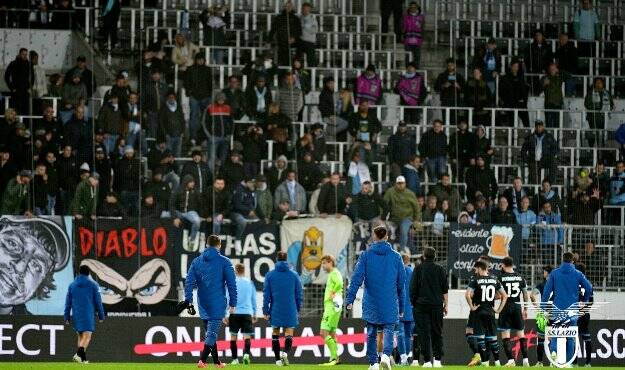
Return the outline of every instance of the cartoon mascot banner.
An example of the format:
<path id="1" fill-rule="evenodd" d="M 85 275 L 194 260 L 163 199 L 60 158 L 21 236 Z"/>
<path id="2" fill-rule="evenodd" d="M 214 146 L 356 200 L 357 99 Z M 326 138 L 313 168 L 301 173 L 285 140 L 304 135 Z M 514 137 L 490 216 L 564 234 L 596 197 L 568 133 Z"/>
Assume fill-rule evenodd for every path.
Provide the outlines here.
<path id="1" fill-rule="evenodd" d="M 321 270 L 321 258 L 325 255 L 334 255 L 337 262 L 337 267 L 344 277 L 347 273 L 347 266 L 348 248 L 352 232 L 352 221 L 344 215 L 339 218 L 330 216 L 326 218 L 305 218 L 283 221 L 280 231 L 282 251 L 286 251 L 288 255 L 288 262 L 298 271 L 303 284 L 325 284 L 328 275 Z"/>

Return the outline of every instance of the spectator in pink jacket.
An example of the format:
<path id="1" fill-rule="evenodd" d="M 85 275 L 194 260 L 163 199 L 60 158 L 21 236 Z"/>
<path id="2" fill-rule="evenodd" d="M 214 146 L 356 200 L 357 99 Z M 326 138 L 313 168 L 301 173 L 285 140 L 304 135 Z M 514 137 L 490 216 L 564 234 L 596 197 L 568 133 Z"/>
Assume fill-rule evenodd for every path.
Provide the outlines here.
<path id="1" fill-rule="evenodd" d="M 409 7 L 402 17 L 401 24 L 402 31 L 404 38 L 404 42 L 405 50 L 412 54 L 412 61 L 418 70 L 420 63 L 420 49 L 423 42 L 423 29 L 425 22 L 425 16 L 422 12 L 419 3 L 415 1 L 411 1 Z"/>

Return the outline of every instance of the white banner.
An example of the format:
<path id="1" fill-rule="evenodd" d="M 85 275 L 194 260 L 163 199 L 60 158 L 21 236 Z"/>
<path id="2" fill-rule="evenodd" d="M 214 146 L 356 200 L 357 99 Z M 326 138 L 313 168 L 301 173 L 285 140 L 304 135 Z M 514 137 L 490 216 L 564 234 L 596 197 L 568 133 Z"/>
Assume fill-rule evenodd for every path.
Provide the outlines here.
<path id="1" fill-rule="evenodd" d="M 306 218 L 283 221 L 280 230 L 282 251 L 288 252 L 288 262 L 293 265 L 300 275 L 303 284 L 313 283 L 322 284 L 326 283 L 327 275 L 321 268 L 321 259 L 323 255 L 333 255 L 336 259 L 338 269 L 345 278 L 347 271 L 347 256 L 352 230 L 352 222 L 346 215 L 339 218 L 332 216 L 326 218 Z"/>

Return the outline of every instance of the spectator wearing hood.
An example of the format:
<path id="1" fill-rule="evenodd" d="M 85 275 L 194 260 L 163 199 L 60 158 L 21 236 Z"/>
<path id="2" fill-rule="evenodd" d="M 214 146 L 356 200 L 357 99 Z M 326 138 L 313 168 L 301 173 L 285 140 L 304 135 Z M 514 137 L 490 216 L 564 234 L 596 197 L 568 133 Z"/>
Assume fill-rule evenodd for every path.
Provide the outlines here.
<path id="1" fill-rule="evenodd" d="M 360 104 L 361 101 L 367 101 L 371 105 L 375 105 L 379 103 L 382 96 L 382 82 L 377 73 L 374 65 L 368 65 L 364 72 L 359 75 L 356 80 L 354 95 L 354 100 L 356 104 Z"/>
<path id="2" fill-rule="evenodd" d="M 305 190 L 297 180 L 297 173 L 292 170 L 288 170 L 287 173 L 286 178 L 276 189 L 274 193 L 274 207 L 278 208 L 279 204 L 284 200 L 288 200 L 290 206 L 289 210 L 297 211 L 300 213 L 306 213 L 307 199 Z"/>
<path id="3" fill-rule="evenodd" d="M 278 156 L 273 166 L 269 168 L 266 172 L 268 181 L 269 189 L 274 193 L 279 184 L 285 181 L 288 170 L 288 161 L 286 156 L 282 155 Z"/>
<path id="4" fill-rule="evenodd" d="M 195 242 L 197 236 L 201 225 L 201 219 L 199 214 L 202 208 L 201 201 L 201 194 L 197 191 L 193 177 L 191 175 L 187 175 L 182 178 L 182 181 L 174 196 L 172 215 L 175 217 L 174 222 L 175 227 L 181 227 L 183 220 L 191 224 L 189 239 L 191 242 Z"/>
<path id="5" fill-rule="evenodd" d="M 233 190 L 237 187 L 239 183 L 245 179 L 245 173 L 242 160 L 242 156 L 240 152 L 232 151 L 229 158 L 220 168 L 219 171 L 219 176 L 223 177 L 226 181 L 226 185 L 229 190 Z"/>
<path id="6" fill-rule="evenodd" d="M 97 210 L 97 215 L 101 217 L 121 218 L 126 217 L 125 209 L 118 200 L 117 194 L 111 191 L 110 191 L 105 194 L 105 199 Z"/>
<path id="7" fill-rule="evenodd" d="M 423 31 L 425 24 L 425 16 L 419 3 L 415 1 L 411 1 L 407 10 L 403 15 L 401 19 L 401 29 L 403 36 L 404 49 L 412 54 L 412 61 L 414 64 L 416 69 L 418 69 L 420 65 L 421 55 L 421 47 L 423 43 Z"/>
<path id="8" fill-rule="evenodd" d="M 429 179 L 432 182 L 437 182 L 440 175 L 446 171 L 447 163 L 448 148 L 447 137 L 443 130 L 443 122 L 439 119 L 435 119 L 432 123 L 432 128 L 423 135 L 418 146 L 420 156 L 426 159 L 426 166 Z"/>
<path id="9" fill-rule="evenodd" d="M 226 188 L 225 178 L 220 177 L 216 177 L 211 187 L 206 188 L 202 196 L 205 206 L 203 209 L 202 215 L 205 217 L 207 222 L 211 223 L 211 229 L 213 234 L 217 235 L 221 235 L 221 227 L 224 219 L 230 215 L 232 197 L 230 192 Z"/>
<path id="10" fill-rule="evenodd" d="M 99 111 L 97 124 L 98 128 L 103 130 L 105 137 L 104 144 L 108 154 L 112 152 L 118 137 L 127 131 L 123 127 L 124 118 L 121 111 L 117 95 L 113 93 L 109 95 L 108 100 Z"/>
<path id="11" fill-rule="evenodd" d="M 94 77 L 93 73 L 87 66 L 87 58 L 83 55 L 79 55 L 76 60 L 76 65 L 69 70 L 65 75 L 65 80 L 70 81 L 76 72 L 79 72 L 81 77 L 81 82 L 85 85 L 87 93 L 87 97 L 90 98 L 93 94 L 97 86 L 97 82 Z M 55 14 L 54 17 L 55 18 L 61 14 Z"/>
<path id="12" fill-rule="evenodd" d="M 163 210 L 160 206 L 156 201 L 154 195 L 148 192 L 144 193 L 144 194 L 140 212 L 142 218 L 152 219 L 156 219 L 161 217 Z"/>
<path id="13" fill-rule="evenodd" d="M 268 36 L 269 40 L 273 40 L 274 44 L 277 49 L 278 63 L 281 66 L 289 66 L 291 58 L 291 48 L 297 46 L 302 34 L 302 28 L 300 19 L 295 13 L 294 7 L 291 1 L 287 1 L 281 13 L 277 16 L 275 18 Z"/>
<path id="14" fill-rule="evenodd" d="M 395 87 L 395 91 L 400 95 L 401 105 L 404 106 L 404 121 L 410 124 L 419 124 L 419 110 L 415 108 L 421 105 L 425 99 L 427 94 L 423 76 L 416 72 L 417 68 L 415 62 L 410 62 L 407 66 L 407 70 L 400 77 Z"/>
<path id="15" fill-rule="evenodd" d="M 509 71 L 501 78 L 500 83 L 499 95 L 501 108 L 522 109 L 517 112 L 517 116 L 521 121 L 524 127 L 529 127 L 529 115 L 526 110 L 528 101 L 529 87 L 525 81 L 521 68 L 521 62 L 517 59 L 513 59 L 509 67 Z M 506 111 L 503 120 L 506 126 L 516 127 L 514 111 Z"/>
<path id="16" fill-rule="evenodd" d="M 526 137 L 521 149 L 521 160 L 528 166 L 529 174 L 529 183 L 533 184 L 537 183 L 538 175 L 541 168 L 546 169 L 545 177 L 552 182 L 557 174 L 557 157 L 559 153 L 559 147 L 557 142 L 551 133 L 545 131 L 544 121 L 536 120 L 534 132 Z"/>
<path id="17" fill-rule="evenodd" d="M 184 134 L 186 126 L 181 104 L 178 102 L 176 93 L 174 91 L 170 91 L 167 95 L 166 100 L 161 107 L 159 114 L 159 127 L 160 131 L 165 137 L 168 149 L 177 157 L 181 157 L 182 142 L 182 138 Z"/>
<path id="18" fill-rule="evenodd" d="M 260 210 L 258 206 L 258 199 L 256 198 L 255 187 L 255 182 L 253 178 L 247 178 L 237 184 L 233 193 L 231 218 L 235 225 L 235 237 L 240 240 L 243 236 L 247 224 L 258 221 L 265 218 L 263 214 L 259 214 Z"/>
<path id="19" fill-rule="evenodd" d="M 467 185 L 467 197 L 470 201 L 475 199 L 479 193 L 487 199 L 492 200 L 496 199 L 498 190 L 497 179 L 492 169 L 486 167 L 486 162 L 483 155 L 479 154 L 475 160 L 475 166 L 468 167 L 465 179 L 464 179 Z"/>
<path id="20" fill-rule="evenodd" d="M 458 122 L 456 131 L 451 135 L 449 143 L 449 154 L 452 164 L 452 171 L 458 182 L 464 182 L 466 168 L 470 167 L 471 159 L 475 150 L 475 137 L 473 133 L 468 130 L 468 125 L 466 119 L 461 118 Z"/>
<path id="21" fill-rule="evenodd" d="M 22 170 L 19 174 L 10 180 L 7 184 L 3 194 L 0 210 L 3 215 L 32 215 L 31 194 L 31 186 L 30 184 L 33 176 L 31 171 L 26 170 Z"/>
<path id="22" fill-rule="evenodd" d="M 522 225 L 522 238 L 524 242 L 528 242 L 530 237 L 531 228 L 534 226 L 525 226 L 528 225 L 535 225 L 537 222 L 537 217 L 535 213 L 529 207 L 530 202 L 528 197 L 524 196 L 520 202 L 520 206 L 512 211 L 513 212 L 519 225 Z"/>
<path id="23" fill-rule="evenodd" d="M 464 88 L 465 82 L 464 78 L 461 74 L 457 73 L 455 58 L 448 58 L 446 61 L 446 70 L 438 75 L 436 81 L 434 89 L 440 94 L 441 106 L 448 107 L 457 107 L 463 105 L 462 94 Z M 450 117 L 450 124 L 455 124 L 461 115 L 460 111 L 452 110 Z"/>

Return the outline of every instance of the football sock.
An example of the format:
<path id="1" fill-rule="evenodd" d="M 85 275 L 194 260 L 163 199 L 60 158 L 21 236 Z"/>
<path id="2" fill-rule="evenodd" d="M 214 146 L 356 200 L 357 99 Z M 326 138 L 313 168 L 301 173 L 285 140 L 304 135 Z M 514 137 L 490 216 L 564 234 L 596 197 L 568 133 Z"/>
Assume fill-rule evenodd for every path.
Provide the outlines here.
<path id="1" fill-rule="evenodd" d="M 325 339 L 325 344 L 327 345 L 330 352 L 330 359 L 332 360 L 337 358 L 337 344 L 335 340 L 332 336 L 328 335 Z"/>
<path id="2" fill-rule="evenodd" d="M 230 347 L 232 355 L 232 359 L 237 359 L 238 357 L 237 343 L 236 338 L 235 339 L 230 341 Z"/>
<path id="3" fill-rule="evenodd" d="M 285 337 L 285 343 L 284 352 L 288 353 L 286 354 L 290 353 L 292 346 L 293 341 L 293 337 L 289 335 Z"/>
<path id="4" fill-rule="evenodd" d="M 590 364 L 591 362 L 592 346 L 592 342 L 589 334 L 583 334 L 582 337 L 583 337 L 584 351 L 585 364 Z"/>
<path id="5" fill-rule="evenodd" d="M 217 346 L 217 345 L 216 341 L 211 348 L 212 354 L 213 363 L 215 364 L 219 364 L 220 363 L 219 358 Z"/>
<path id="6" fill-rule="evenodd" d="M 499 346 L 498 341 L 496 336 L 494 337 L 488 337 L 487 342 L 489 348 L 492 354 L 495 361 L 499 361 Z"/>
<path id="7" fill-rule="evenodd" d="M 251 354 L 251 338 L 245 338 L 244 343 L 244 353 L 249 354 Z"/>
<path id="8" fill-rule="evenodd" d="M 528 350 L 527 338 L 524 337 L 519 339 L 520 347 L 521 354 L 523 359 L 527 359 L 528 357 L 528 353 L 527 348 Z"/>
<path id="9" fill-rule="evenodd" d="M 477 344 L 474 336 L 472 334 L 467 333 L 465 334 L 468 345 L 472 353 L 475 354 L 479 352 L 479 347 L 478 349 Z"/>
<path id="10" fill-rule="evenodd" d="M 204 346 L 203 350 L 201 351 L 200 360 L 205 363 L 207 361 L 208 357 L 211 352 L 211 346 L 205 343 Z"/>
<path id="11" fill-rule="evenodd" d="M 486 343 L 484 337 L 475 337 L 477 344 L 477 348 L 479 349 L 479 353 L 481 358 L 481 361 L 484 362 L 488 361 L 488 355 L 486 349 Z"/>
<path id="12" fill-rule="evenodd" d="M 419 337 L 415 335 L 413 338 L 412 346 L 413 360 L 417 360 L 418 361 L 420 357 L 420 352 Z"/>
<path id="13" fill-rule="evenodd" d="M 82 361 L 86 361 L 86 353 L 84 347 L 79 347 L 77 351 L 78 356 L 80 357 Z"/>
<path id="14" fill-rule="evenodd" d="M 537 342 L 536 353 L 537 351 L 537 361 L 541 363 L 543 362 L 544 354 L 545 350 L 544 349 L 544 338 L 538 337 Z"/>
<path id="15" fill-rule="evenodd" d="M 502 340 L 504 349 L 506 356 L 509 360 L 512 359 L 513 359 L 512 352 L 512 347 L 511 343 L 510 338 L 505 338 L 503 339 Z"/>
<path id="16" fill-rule="evenodd" d="M 279 361 L 280 359 L 280 350 L 279 335 L 272 335 L 272 349 L 274 353 L 276 361 Z"/>

